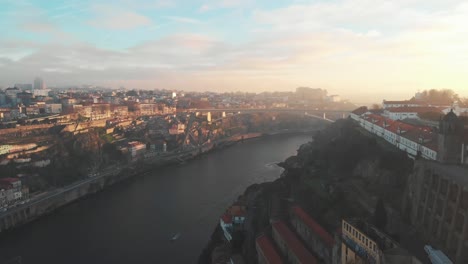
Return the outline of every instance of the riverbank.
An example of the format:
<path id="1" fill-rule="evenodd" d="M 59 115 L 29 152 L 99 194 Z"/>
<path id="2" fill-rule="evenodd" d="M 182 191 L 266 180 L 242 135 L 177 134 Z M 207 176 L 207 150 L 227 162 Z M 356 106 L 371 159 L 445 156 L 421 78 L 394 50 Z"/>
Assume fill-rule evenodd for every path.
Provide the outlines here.
<path id="1" fill-rule="evenodd" d="M 35 199 L 25 204 L 10 209 L 6 212 L 0 213 L 0 232 L 4 232 L 15 228 L 35 220 L 44 215 L 51 214 L 56 210 L 73 202 L 101 191 L 114 184 L 122 181 L 151 171 L 160 167 L 181 163 L 210 152 L 228 147 L 238 142 L 266 136 L 268 134 L 256 133 L 249 133 L 231 137 L 218 142 L 211 143 L 204 146 L 172 155 L 160 156 L 136 162 L 124 168 L 120 167 L 111 168 L 102 172 L 98 176 L 80 181 L 68 186 L 60 188 L 44 193 Z"/>

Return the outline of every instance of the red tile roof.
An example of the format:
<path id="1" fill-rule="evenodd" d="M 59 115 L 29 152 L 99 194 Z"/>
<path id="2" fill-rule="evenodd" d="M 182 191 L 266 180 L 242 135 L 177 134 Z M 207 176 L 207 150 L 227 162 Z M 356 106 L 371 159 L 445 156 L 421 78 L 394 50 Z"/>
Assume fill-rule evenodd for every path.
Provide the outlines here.
<path id="1" fill-rule="evenodd" d="M 17 178 L 9 177 L 11 178 L 0 178 L 0 182 L 10 183 L 10 184 L 14 183 L 18 181 L 21 181 Z"/>
<path id="2" fill-rule="evenodd" d="M 234 205 L 236 206 L 231 206 L 229 209 L 229 213 L 233 216 L 244 216 L 246 215 L 246 211 L 245 211 L 243 206 Z"/>
<path id="3" fill-rule="evenodd" d="M 265 235 L 262 235 L 258 237 L 257 236 L 256 243 L 262 252 L 263 256 L 264 256 L 267 263 L 270 264 L 283 264 L 283 262 L 280 256 L 277 252 L 271 240 Z"/>
<path id="4" fill-rule="evenodd" d="M 352 113 L 357 115 L 361 115 L 367 112 L 368 110 L 368 108 L 364 106 L 362 107 L 360 107 L 353 111 L 352 112 Z"/>
<path id="5" fill-rule="evenodd" d="M 230 215 L 226 213 L 221 216 L 221 220 L 226 224 L 228 224 L 232 223 L 232 219 L 231 215 Z"/>
<path id="6" fill-rule="evenodd" d="M 309 252 L 299 240 L 293 232 L 287 227 L 283 221 L 279 221 L 272 224 L 273 229 L 277 231 L 289 250 L 293 253 L 300 262 L 301 263 L 314 264 L 318 263 L 316 258 Z"/>
<path id="7" fill-rule="evenodd" d="M 310 228 L 312 232 L 319 236 L 326 245 L 330 248 L 332 248 L 335 243 L 334 238 L 321 226 L 311 217 L 300 207 L 298 206 L 293 206 L 292 208 L 292 212 L 297 216 Z"/>

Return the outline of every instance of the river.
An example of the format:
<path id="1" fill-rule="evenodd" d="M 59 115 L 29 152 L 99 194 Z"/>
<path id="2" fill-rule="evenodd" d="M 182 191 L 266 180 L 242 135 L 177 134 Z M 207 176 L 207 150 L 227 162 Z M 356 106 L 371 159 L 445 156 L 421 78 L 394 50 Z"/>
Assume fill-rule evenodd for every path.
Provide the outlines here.
<path id="1" fill-rule="evenodd" d="M 89 263 L 195 263 L 208 240 L 223 211 L 251 184 L 275 180 L 283 170 L 274 164 L 296 153 L 297 148 L 312 138 L 306 135 L 278 135 L 274 136 L 250 140 L 225 149 L 213 152 L 193 160 L 182 166 L 161 168 L 145 175 L 119 183 L 97 194 L 69 205 L 53 213 L 24 226 L 0 235 L 0 262 L 20 256 L 23 264 L 36 263 L 60 264 Z M 177 241 L 169 241 L 176 233 L 181 233 Z"/>

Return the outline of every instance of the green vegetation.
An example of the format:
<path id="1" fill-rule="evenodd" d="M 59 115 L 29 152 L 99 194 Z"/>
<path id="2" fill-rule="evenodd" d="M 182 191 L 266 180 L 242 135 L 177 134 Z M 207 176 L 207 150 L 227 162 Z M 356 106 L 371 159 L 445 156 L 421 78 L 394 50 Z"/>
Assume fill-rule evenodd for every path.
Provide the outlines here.
<path id="1" fill-rule="evenodd" d="M 460 98 L 453 90 L 449 89 L 439 89 L 441 90 L 433 89 L 429 89 L 431 90 L 426 90 L 420 93 L 418 100 L 420 100 L 433 104 L 435 104 L 450 105 L 456 101 L 460 101 Z"/>

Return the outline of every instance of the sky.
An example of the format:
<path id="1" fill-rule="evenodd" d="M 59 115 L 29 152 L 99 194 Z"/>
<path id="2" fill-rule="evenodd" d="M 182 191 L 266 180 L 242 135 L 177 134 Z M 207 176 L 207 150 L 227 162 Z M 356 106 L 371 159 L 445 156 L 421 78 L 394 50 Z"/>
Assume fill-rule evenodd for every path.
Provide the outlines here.
<path id="1" fill-rule="evenodd" d="M 0 0 L 0 86 L 7 87 L 17 83 L 31 83 L 35 76 L 41 76 L 49 86 L 90 84 L 143 89 L 176 89 L 202 91 L 293 91 L 296 87 L 303 86 L 328 89 L 329 94 L 337 94 L 356 102 L 365 102 L 408 98 L 420 89 L 449 88 L 464 96 L 468 96 L 468 2 L 452 0 L 395 0 L 391 1 L 359 0 L 296 1 L 270 0 L 153 0 L 74 0 L 68 1 L 46 0 Z"/>

